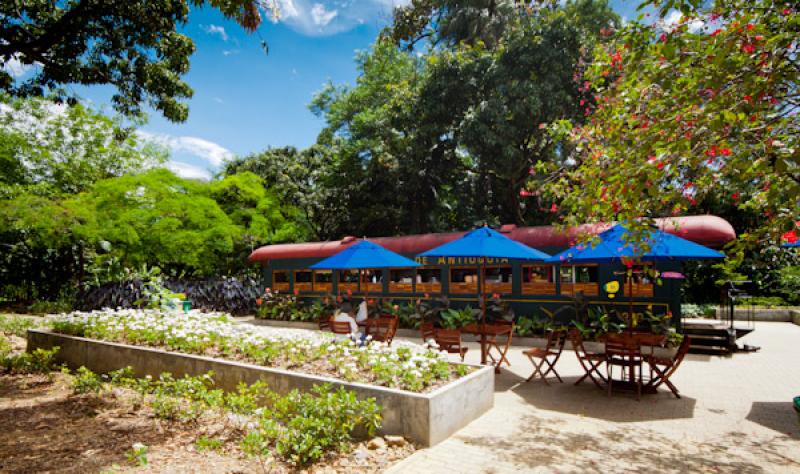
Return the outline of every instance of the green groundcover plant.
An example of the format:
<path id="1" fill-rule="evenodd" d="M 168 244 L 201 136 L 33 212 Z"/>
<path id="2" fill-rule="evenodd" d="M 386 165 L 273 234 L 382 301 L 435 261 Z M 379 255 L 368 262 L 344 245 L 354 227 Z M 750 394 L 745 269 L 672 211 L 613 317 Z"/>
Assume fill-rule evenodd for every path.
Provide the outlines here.
<path id="1" fill-rule="evenodd" d="M 75 395 L 100 394 L 114 387 L 132 390 L 136 395 L 135 405 L 149 407 L 156 418 L 172 422 L 194 422 L 203 417 L 218 417 L 235 421 L 241 449 L 247 454 L 259 457 L 274 457 L 298 466 L 306 466 L 318 461 L 330 451 L 346 451 L 356 435 L 372 436 L 381 423 L 380 408 L 372 397 L 361 401 L 354 392 L 341 388 L 333 389 L 327 384 L 315 386 L 308 392 L 292 391 L 284 396 L 271 391 L 263 381 L 248 385 L 241 383 L 235 392 L 226 392 L 214 387 L 213 372 L 194 377 L 176 378 L 165 372 L 157 379 L 151 377 L 135 378 L 130 366 L 101 376 L 81 366 L 72 377 L 72 387 Z M 225 444 L 222 440 L 200 436 L 196 443 L 199 449 L 220 449 Z M 141 456 L 133 456 L 132 464 L 142 465 Z"/>

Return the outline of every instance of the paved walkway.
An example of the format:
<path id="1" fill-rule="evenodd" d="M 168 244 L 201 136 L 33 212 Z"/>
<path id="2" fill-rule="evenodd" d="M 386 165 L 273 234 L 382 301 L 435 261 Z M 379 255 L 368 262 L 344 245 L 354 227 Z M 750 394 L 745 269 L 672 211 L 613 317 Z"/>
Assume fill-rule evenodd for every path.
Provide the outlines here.
<path id="1" fill-rule="evenodd" d="M 656 395 L 644 396 L 638 403 L 632 394 L 615 393 L 610 399 L 590 382 L 576 387 L 572 384 L 582 372 L 572 351 L 565 351 L 557 367 L 566 383 L 546 385 L 542 381 L 524 382 L 530 373 L 530 364 L 517 347 L 509 350 L 512 367 L 497 377 L 494 408 L 447 440 L 431 448 L 420 451 L 390 469 L 391 473 L 520 472 L 702 472 L 740 473 L 745 472 L 800 472 L 800 425 L 791 405 L 792 396 L 800 395 L 800 327 L 787 323 L 756 323 L 756 331 L 741 341 L 762 347 L 761 352 L 736 354 L 730 357 L 689 355 L 672 379 L 681 391 L 684 398 L 677 400 L 665 389 Z M 478 363 L 479 347 L 471 343 L 467 362 Z"/>

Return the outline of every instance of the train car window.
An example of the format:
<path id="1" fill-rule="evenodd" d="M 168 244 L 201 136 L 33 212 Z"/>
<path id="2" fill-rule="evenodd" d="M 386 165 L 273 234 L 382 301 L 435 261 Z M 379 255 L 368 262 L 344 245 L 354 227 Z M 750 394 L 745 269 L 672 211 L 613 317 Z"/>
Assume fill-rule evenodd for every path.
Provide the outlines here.
<path id="1" fill-rule="evenodd" d="M 383 271 L 379 269 L 369 269 L 361 271 L 362 279 L 362 288 L 366 288 L 368 292 L 373 293 L 379 293 L 383 291 Z"/>
<path id="2" fill-rule="evenodd" d="M 390 270 L 389 291 L 391 293 L 413 293 L 414 289 L 414 285 L 415 273 L 414 269 L 408 268 L 410 269 L 394 269 Z"/>
<path id="3" fill-rule="evenodd" d="M 290 287 L 289 282 L 289 271 L 273 271 L 272 287 L 273 290 L 278 291 L 288 292 Z"/>
<path id="4" fill-rule="evenodd" d="M 478 293 L 478 272 L 477 268 L 467 267 L 451 267 L 450 272 L 450 281 L 449 285 L 450 293 L 469 293 L 471 294 Z"/>
<path id="5" fill-rule="evenodd" d="M 314 274 L 313 290 L 316 292 L 332 292 L 332 284 L 333 276 L 332 271 L 328 270 L 316 270 Z"/>
<path id="6" fill-rule="evenodd" d="M 308 292 L 312 291 L 312 287 L 313 275 L 312 271 L 308 270 L 299 270 L 294 272 L 294 290 L 302 292 Z"/>
<path id="7" fill-rule="evenodd" d="M 337 287 L 339 293 L 344 293 L 348 291 L 359 291 L 359 270 L 340 270 L 338 273 L 338 282 Z"/>
<path id="8" fill-rule="evenodd" d="M 437 267 L 429 268 L 421 267 L 416 270 L 415 292 L 420 293 L 441 293 L 441 286 L 442 272 L 441 268 Z"/>
<path id="9" fill-rule="evenodd" d="M 622 281 L 624 287 L 623 291 L 625 296 L 642 297 L 652 297 L 654 294 L 654 287 L 651 275 L 653 270 L 650 266 L 634 266 L 630 286 L 627 281 Z"/>
<path id="10" fill-rule="evenodd" d="M 562 266 L 560 270 L 561 290 L 561 294 L 571 295 L 580 292 L 588 296 L 597 296 L 599 293 L 599 286 L 598 269 L 597 265 L 577 265 L 575 266 Z"/>
<path id="11" fill-rule="evenodd" d="M 551 295 L 555 294 L 554 266 L 522 266 L 522 282 L 521 289 L 523 294 L 532 294 Z"/>
<path id="12" fill-rule="evenodd" d="M 485 269 L 486 281 L 486 292 L 489 293 L 510 294 L 512 291 L 512 276 L 513 274 L 511 266 L 501 266 L 499 267 L 488 267 Z"/>

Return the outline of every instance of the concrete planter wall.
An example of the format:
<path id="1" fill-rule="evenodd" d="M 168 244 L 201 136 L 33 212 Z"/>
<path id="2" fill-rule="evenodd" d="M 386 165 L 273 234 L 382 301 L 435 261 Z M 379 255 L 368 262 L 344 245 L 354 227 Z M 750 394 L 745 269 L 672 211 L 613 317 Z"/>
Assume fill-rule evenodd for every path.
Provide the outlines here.
<path id="1" fill-rule="evenodd" d="M 251 384 L 259 380 L 265 381 L 271 389 L 283 395 L 294 389 L 308 390 L 315 385 L 326 383 L 355 391 L 360 398 L 373 397 L 382 408 L 383 424 L 381 433 L 407 436 L 425 446 L 436 445 L 493 407 L 494 395 L 494 372 L 492 367 L 480 367 L 470 374 L 431 392 L 423 394 L 364 384 L 345 382 L 337 379 L 294 372 L 208 357 L 169 352 L 156 349 L 108 342 L 57 334 L 45 331 L 29 330 L 28 335 L 28 352 L 39 348 L 48 349 L 59 345 L 58 360 L 73 369 L 84 366 L 95 372 L 103 373 L 131 366 L 138 377 L 149 375 L 157 377 L 164 372 L 169 372 L 178 377 L 185 375 L 197 376 L 213 370 L 216 386 L 225 390 L 234 390 L 240 382 Z"/>
<path id="2" fill-rule="evenodd" d="M 790 322 L 797 321 L 800 316 L 800 310 L 793 308 L 754 308 L 750 310 L 742 308 L 738 308 L 734 310 L 734 320 L 747 320 L 749 311 L 751 311 L 754 321 L 777 322 Z M 728 316 L 728 312 L 717 308 L 717 318 L 726 319 Z"/>
<path id="3" fill-rule="evenodd" d="M 790 313 L 792 319 L 791 320 L 794 324 L 799 325 L 800 325 L 800 310 L 791 310 Z"/>

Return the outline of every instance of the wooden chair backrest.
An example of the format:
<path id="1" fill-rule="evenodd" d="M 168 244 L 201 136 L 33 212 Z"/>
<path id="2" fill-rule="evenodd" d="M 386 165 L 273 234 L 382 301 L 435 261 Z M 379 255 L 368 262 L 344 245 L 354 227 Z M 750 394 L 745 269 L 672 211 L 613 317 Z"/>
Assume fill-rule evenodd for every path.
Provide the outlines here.
<path id="1" fill-rule="evenodd" d="M 336 334 L 351 334 L 351 330 L 350 323 L 346 321 L 337 321 L 330 319 L 329 325 L 332 332 Z"/>
<path id="2" fill-rule="evenodd" d="M 461 332 L 457 329 L 437 329 L 435 332 L 435 340 L 440 347 L 445 350 L 458 350 L 461 346 Z"/>
<path id="3" fill-rule="evenodd" d="M 579 357 L 583 357 L 587 354 L 583 342 L 583 337 L 581 333 L 578 329 L 573 329 L 569 331 L 568 336 L 572 345 L 573 349 Z"/>
<path id="4" fill-rule="evenodd" d="M 320 318 L 318 322 L 319 328 L 321 330 L 328 330 L 330 327 L 330 321 L 332 318 L 331 314 Z"/>
<path id="5" fill-rule="evenodd" d="M 386 317 L 382 316 L 370 322 L 369 333 L 372 336 L 373 340 L 384 342 L 390 342 L 393 338 L 396 332 L 398 319 L 395 317 Z"/>
<path id="6" fill-rule="evenodd" d="M 547 352 L 556 352 L 562 350 L 566 339 L 566 333 L 563 331 L 552 331 L 548 336 L 546 348 Z"/>
<path id="7" fill-rule="evenodd" d="M 620 334 L 616 335 L 609 335 L 605 342 L 606 352 L 607 356 L 628 357 L 641 357 L 641 347 L 637 338 L 629 334 Z"/>
<path id="8" fill-rule="evenodd" d="M 436 331 L 433 323 L 429 322 L 425 322 L 420 325 L 420 331 L 424 342 L 431 339 L 435 339 L 436 335 Z"/>

